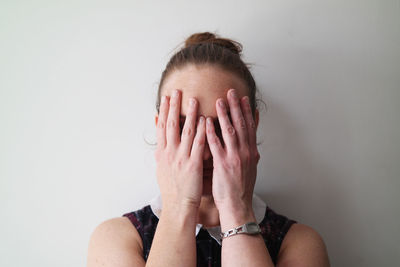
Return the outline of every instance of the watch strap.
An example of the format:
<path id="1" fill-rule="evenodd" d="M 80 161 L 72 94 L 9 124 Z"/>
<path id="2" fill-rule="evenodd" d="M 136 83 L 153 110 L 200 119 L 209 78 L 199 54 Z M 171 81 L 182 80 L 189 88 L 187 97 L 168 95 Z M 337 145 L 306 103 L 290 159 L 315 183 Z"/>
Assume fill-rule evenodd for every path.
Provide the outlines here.
<path id="1" fill-rule="evenodd" d="M 258 224 L 254 222 L 249 222 L 234 228 L 233 228 L 221 233 L 221 237 L 222 239 L 225 238 L 238 234 L 248 234 L 252 235 L 261 233 L 261 230 Z"/>

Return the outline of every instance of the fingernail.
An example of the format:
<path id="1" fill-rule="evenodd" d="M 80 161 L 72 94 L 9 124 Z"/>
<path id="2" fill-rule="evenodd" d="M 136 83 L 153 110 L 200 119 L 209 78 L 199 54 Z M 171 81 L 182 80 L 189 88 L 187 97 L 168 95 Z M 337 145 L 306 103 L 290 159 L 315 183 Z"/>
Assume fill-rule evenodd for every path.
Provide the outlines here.
<path id="1" fill-rule="evenodd" d="M 166 100 L 166 98 L 164 94 L 161 99 L 161 103 L 164 103 Z"/>
<path id="2" fill-rule="evenodd" d="M 200 116 L 199 121 L 201 123 L 205 122 L 204 121 L 204 117 L 202 116 Z"/>
<path id="3" fill-rule="evenodd" d="M 238 97 L 236 91 L 233 89 L 231 89 L 230 93 L 233 98 L 237 99 Z"/>
<path id="4" fill-rule="evenodd" d="M 249 104 L 249 100 L 248 96 L 245 96 L 244 99 L 245 103 L 248 104 Z"/>
<path id="5" fill-rule="evenodd" d="M 207 124 L 210 125 L 212 124 L 212 119 L 208 117 L 207 120 Z"/>
<path id="6" fill-rule="evenodd" d="M 178 90 L 174 90 L 173 95 L 173 97 L 177 97 L 179 95 L 179 91 Z"/>
<path id="7" fill-rule="evenodd" d="M 197 103 L 196 102 L 194 98 L 190 98 L 190 100 L 189 101 L 191 106 L 193 106 Z"/>
<path id="8" fill-rule="evenodd" d="M 225 105 L 223 100 L 221 98 L 218 102 L 219 106 L 223 108 L 225 108 Z"/>

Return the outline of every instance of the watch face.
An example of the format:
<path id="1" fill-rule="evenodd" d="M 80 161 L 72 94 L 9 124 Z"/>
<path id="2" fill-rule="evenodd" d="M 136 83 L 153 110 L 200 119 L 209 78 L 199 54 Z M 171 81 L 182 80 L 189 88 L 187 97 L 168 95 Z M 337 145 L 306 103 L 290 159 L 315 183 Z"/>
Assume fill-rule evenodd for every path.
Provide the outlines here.
<path id="1" fill-rule="evenodd" d="M 249 233 L 258 233 L 260 229 L 258 225 L 254 223 L 249 224 L 247 225 L 247 229 Z"/>

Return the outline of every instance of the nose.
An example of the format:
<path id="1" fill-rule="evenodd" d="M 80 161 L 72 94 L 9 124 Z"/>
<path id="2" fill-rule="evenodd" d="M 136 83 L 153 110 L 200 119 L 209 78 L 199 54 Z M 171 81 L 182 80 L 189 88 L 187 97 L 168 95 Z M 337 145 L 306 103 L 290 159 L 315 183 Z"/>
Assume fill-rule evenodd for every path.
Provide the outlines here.
<path id="1" fill-rule="evenodd" d="M 203 157 L 203 161 L 206 161 L 210 159 L 212 155 L 207 141 L 206 139 L 204 150 Z"/>

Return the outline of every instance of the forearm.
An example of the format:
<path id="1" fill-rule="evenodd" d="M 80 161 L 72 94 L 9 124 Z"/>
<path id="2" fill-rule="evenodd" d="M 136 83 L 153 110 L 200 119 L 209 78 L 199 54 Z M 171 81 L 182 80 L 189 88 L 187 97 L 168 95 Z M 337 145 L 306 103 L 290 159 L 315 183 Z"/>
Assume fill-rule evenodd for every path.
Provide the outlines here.
<path id="1" fill-rule="evenodd" d="M 183 211 L 176 209 L 163 209 L 152 244 L 149 256 L 147 260 L 146 267 L 154 266 L 158 267 L 169 266 L 181 266 L 196 267 L 196 250 L 195 231 L 197 215 L 197 210 L 192 209 Z"/>
<path id="2" fill-rule="evenodd" d="M 261 234 L 254 235 L 238 234 L 223 239 L 222 243 L 221 260 L 223 267 L 247 266 L 252 267 L 265 267 L 274 266 Z M 250 211 L 238 212 L 237 211 L 224 213 L 220 214 L 221 230 L 224 232 L 228 230 L 244 224 L 248 222 L 255 222 L 256 220 L 253 212 L 251 209 Z"/>

